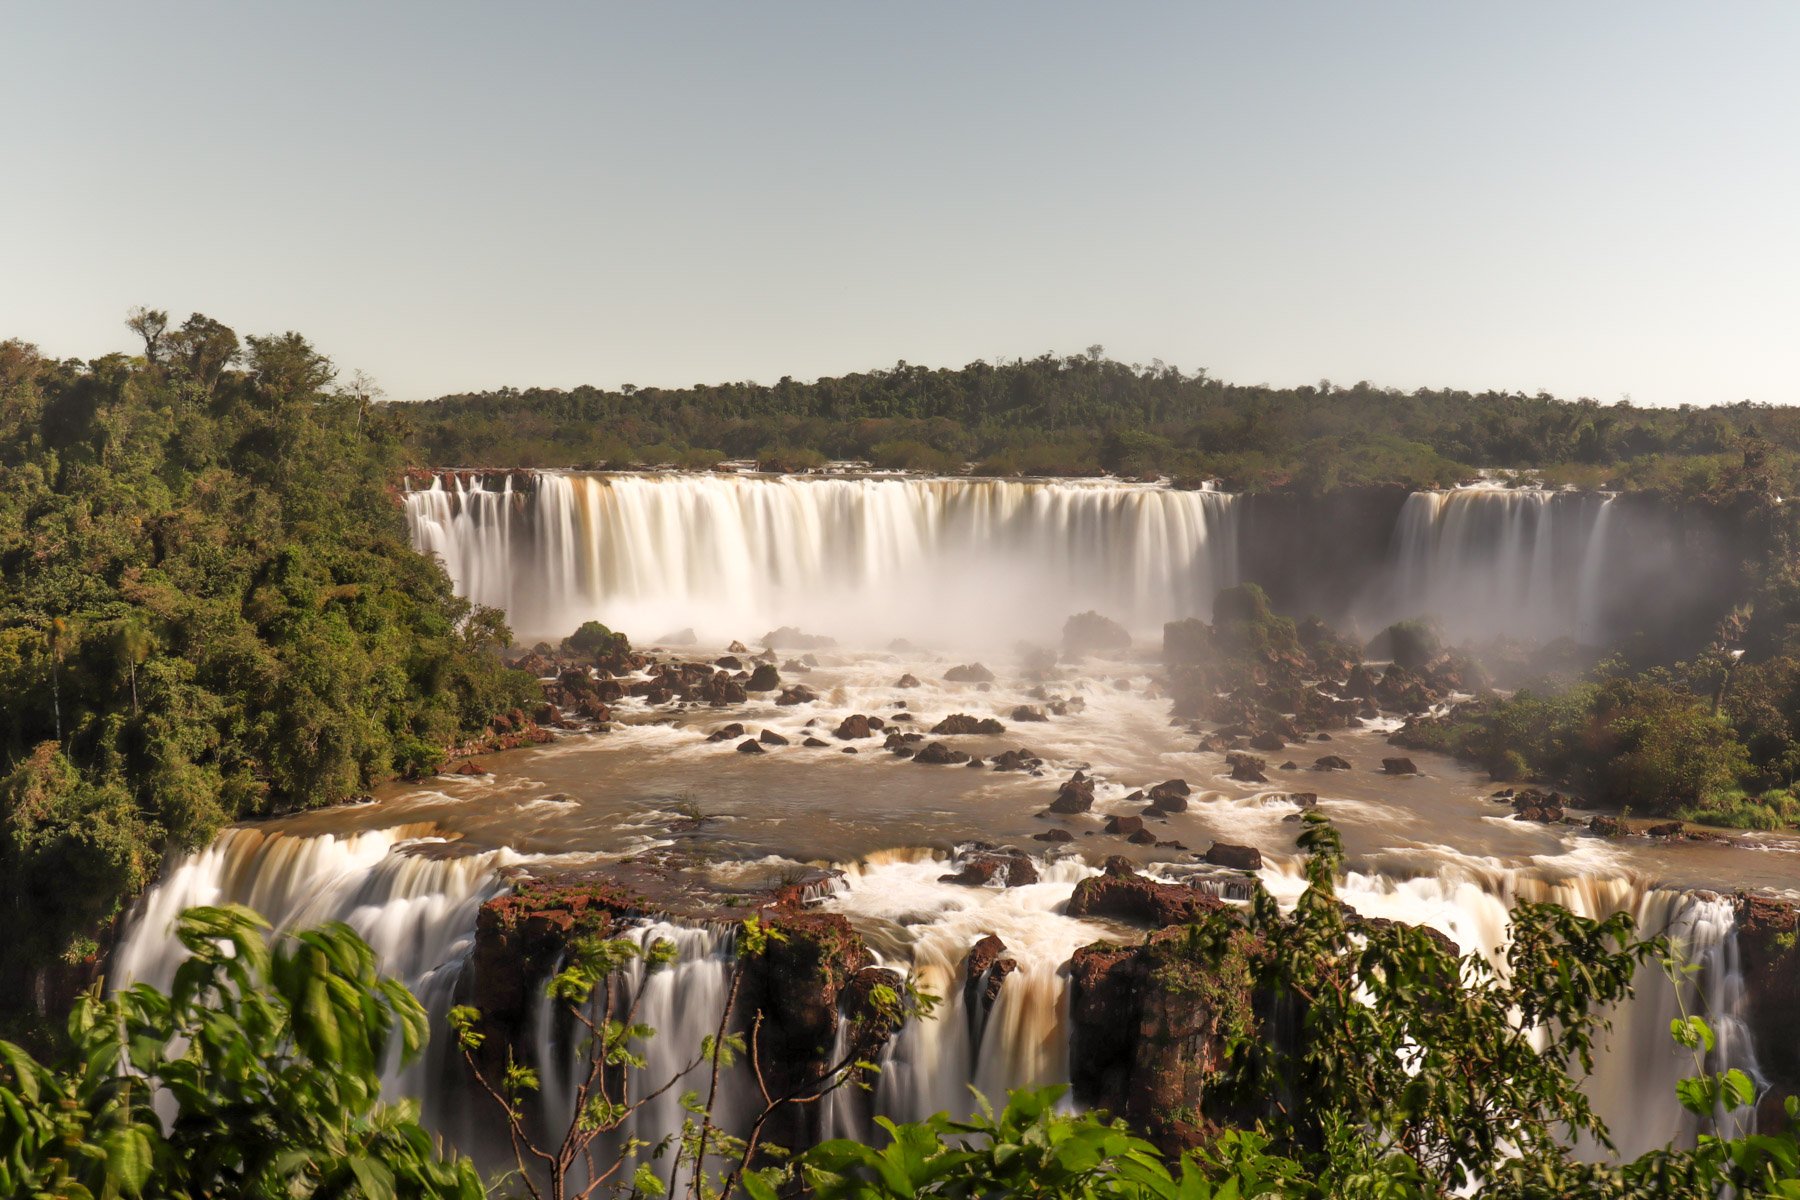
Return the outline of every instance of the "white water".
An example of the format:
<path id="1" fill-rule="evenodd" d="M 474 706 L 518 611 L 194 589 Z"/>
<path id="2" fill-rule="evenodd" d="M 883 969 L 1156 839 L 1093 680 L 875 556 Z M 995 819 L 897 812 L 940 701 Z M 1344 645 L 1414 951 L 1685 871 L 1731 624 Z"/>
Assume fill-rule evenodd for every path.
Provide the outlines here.
<path id="1" fill-rule="evenodd" d="M 509 850 L 446 856 L 430 825 L 407 825 L 350 834 L 304 837 L 243 827 L 227 829 L 210 847 L 180 859 L 138 903 L 114 956 L 110 984 L 121 989 L 141 981 L 166 991 L 187 952 L 174 935 L 175 920 L 187 907 L 240 904 L 260 913 L 273 927 L 271 937 L 337 920 L 347 923 L 373 947 L 383 972 L 405 982 L 433 1018 L 434 1034 L 426 1055 L 404 1071 L 396 1062 L 384 1082 L 390 1094 L 423 1099 L 427 1116 L 446 1126 L 461 1123 L 454 1104 L 438 1110 L 444 1091 L 433 1084 L 458 1067 L 442 1023 L 473 947 L 476 919 L 481 904 L 504 889 L 498 869 L 525 860 Z"/>
<path id="2" fill-rule="evenodd" d="M 817 479 L 704 475 L 591 475 L 546 472 L 524 477 L 441 477 L 405 497 L 415 545 L 442 558 L 461 595 L 505 611 L 526 638 L 565 636 L 585 620 L 598 619 L 643 641 L 689 626 L 711 640 L 752 639 L 783 625 L 872 645 L 900 636 L 1004 647 L 1020 637 L 1053 637 L 1069 614 L 1095 608 L 1135 629 L 1151 631 L 1170 618 L 1208 614 L 1216 591 L 1237 581 L 1236 499 L 1227 494 L 1115 483 L 867 478 Z"/>
<path id="3" fill-rule="evenodd" d="M 1010 1089 L 1067 1080 L 1069 1036 L 1066 965 L 1076 948 L 1117 932 L 1062 913 L 1075 884 L 1094 870 L 1074 857 L 1040 861 L 1041 883 L 1016 888 L 975 888 L 938 881 L 952 863 L 927 851 L 898 851 L 849 865 L 824 906 L 851 919 L 875 957 L 943 1000 L 934 1017 L 905 1027 L 885 1049 L 871 1111 L 900 1120 L 974 1109 L 973 1088 L 996 1100 Z M 394 1093 L 424 1099 L 427 1119 L 462 1140 L 482 1104 L 448 1057 L 442 1017 L 471 948 L 478 905 L 501 890 L 497 868 L 520 859 L 506 850 L 456 857 L 421 855 L 423 827 L 404 826 L 343 836 L 266 835 L 252 828 L 229 829 L 214 846 L 181 862 L 142 902 L 115 957 L 115 979 L 167 985 L 183 952 L 170 933 L 173 915 L 192 904 L 235 902 L 257 908 L 280 930 L 344 919 L 371 941 L 384 968 L 418 990 L 433 1015 L 438 1057 L 389 1081 Z M 1341 882 L 1340 898 L 1363 914 L 1433 927 L 1498 964 L 1504 950 L 1509 910 L 1520 900 L 1555 902 L 1589 918 L 1631 911 L 1642 934 L 1668 933 L 1698 973 L 1678 989 L 1653 966 L 1640 973 L 1637 996 L 1616 1012 L 1588 1090 L 1626 1155 L 1694 1135 L 1674 1101 L 1675 1083 L 1697 1067 L 1669 1038 L 1669 1021 L 1683 1011 L 1704 1014 L 1721 1037 L 1708 1069 L 1756 1066 L 1737 1012 L 1740 987 L 1731 904 L 1708 894 L 1660 890 L 1629 874 L 1594 874 L 1551 881 L 1529 872 L 1466 858 L 1433 874 L 1407 878 L 1351 873 Z M 730 932 L 647 922 L 626 936 L 674 941 L 681 952 L 675 966 L 647 977 L 635 968 L 622 983 L 616 1003 L 638 998 L 637 1018 L 658 1032 L 647 1044 L 647 1082 L 660 1083 L 688 1068 L 703 1038 L 716 1032 L 725 1003 L 732 960 Z M 578 1045 L 540 998 L 526 1053 L 540 1070 L 553 1121 L 573 1112 Z M 1017 962 L 984 1023 L 966 1011 L 963 986 L 969 950 L 991 932 Z M 680 1130 L 679 1091 L 706 1083 L 703 1068 L 637 1115 L 627 1133 L 653 1143 Z M 831 1133 L 867 1132 L 862 1108 L 847 1094 L 834 1101 L 825 1119 Z M 1261 872 L 1266 887 L 1288 902 L 1304 887 L 1293 862 L 1274 861 Z M 743 1081 L 728 1078 L 719 1120 L 740 1127 L 749 1114 Z"/>
<path id="4" fill-rule="evenodd" d="M 1607 587 L 1611 498 L 1598 495 L 1486 487 L 1411 494 L 1403 505 L 1394 533 L 1394 563 L 1374 620 L 1381 623 L 1425 614 L 1436 618 L 1454 638 L 1502 634 L 1548 640 L 1564 636 L 1594 637 L 1602 633 Z"/>

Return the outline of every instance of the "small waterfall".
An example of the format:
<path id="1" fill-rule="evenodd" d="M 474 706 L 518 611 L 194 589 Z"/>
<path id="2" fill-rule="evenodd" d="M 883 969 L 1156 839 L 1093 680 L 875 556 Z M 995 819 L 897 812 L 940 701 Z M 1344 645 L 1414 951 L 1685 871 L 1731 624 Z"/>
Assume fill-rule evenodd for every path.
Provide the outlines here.
<path id="1" fill-rule="evenodd" d="M 678 949 L 674 964 L 650 974 L 641 962 L 633 963 L 612 993 L 612 1018 L 621 1019 L 635 1010 L 635 1020 L 655 1031 L 652 1037 L 635 1047 L 645 1058 L 646 1068 L 632 1075 L 637 1096 L 679 1081 L 652 1099 L 608 1140 L 608 1156 L 616 1156 L 621 1145 L 634 1139 L 653 1147 L 680 1134 L 689 1115 L 680 1103 L 683 1092 L 695 1091 L 704 1099 L 710 1084 L 710 1064 L 698 1061 L 703 1040 L 717 1035 L 728 997 L 735 956 L 735 930 L 647 921 L 617 935 L 644 947 L 665 939 Z M 576 1117 L 578 1090 L 587 1077 L 586 1032 L 549 1000 L 543 980 L 535 984 L 530 1055 L 540 1074 L 545 1136 L 555 1143 Z M 741 1135 L 748 1124 L 748 1086 L 737 1069 L 722 1074 L 720 1103 L 714 1109 L 715 1125 Z M 597 992 L 588 1015 L 597 1022 L 605 1018 L 602 993 Z M 671 1194 L 681 1193 L 686 1173 L 676 1179 Z"/>
<path id="2" fill-rule="evenodd" d="M 432 1016 L 435 1035 L 420 1060 L 405 1070 L 390 1070 L 385 1085 L 392 1095 L 421 1098 L 427 1120 L 448 1131 L 469 1115 L 452 1098 L 458 1065 L 442 1024 L 473 946 L 477 914 L 482 903 L 504 890 L 498 869 L 524 859 L 508 850 L 456 855 L 429 824 L 400 826 L 339 835 L 301 836 L 249 827 L 228 828 L 210 847 L 184 857 L 139 901 L 113 959 L 111 982 L 117 988 L 143 981 L 166 991 L 186 953 L 172 932 L 179 913 L 196 905 L 240 904 L 259 912 L 276 932 L 309 928 L 334 920 L 346 922 L 372 946 L 383 971 L 404 981 Z"/>
<path id="3" fill-rule="evenodd" d="M 687 625 L 718 641 L 785 625 L 882 644 L 899 634 L 1006 645 L 1019 636 L 1053 636 L 1069 614 L 1094 608 L 1145 632 L 1167 619 L 1208 613 L 1215 591 L 1237 581 L 1236 501 L 1228 494 L 1101 482 L 546 473 L 439 477 L 405 496 L 415 546 L 442 558 L 461 595 L 504 610 L 524 637 L 562 637 L 586 619 L 599 619 L 646 639 Z"/>
<path id="4" fill-rule="evenodd" d="M 1415 492 L 1403 504 L 1394 532 L 1392 573 L 1372 614 L 1378 625 L 1418 615 L 1436 618 L 1453 637 L 1484 637 L 1499 634 L 1548 640 L 1560 637 L 1602 638 L 1606 632 L 1604 618 L 1611 595 L 1606 574 L 1610 539 L 1620 533 L 1609 496 L 1520 488 L 1471 487 L 1445 492 Z"/>

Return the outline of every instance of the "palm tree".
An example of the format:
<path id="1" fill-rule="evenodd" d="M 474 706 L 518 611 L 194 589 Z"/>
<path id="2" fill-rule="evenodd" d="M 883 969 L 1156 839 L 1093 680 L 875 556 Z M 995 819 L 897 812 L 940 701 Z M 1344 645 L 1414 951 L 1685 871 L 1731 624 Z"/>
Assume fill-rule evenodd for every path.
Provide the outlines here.
<path id="1" fill-rule="evenodd" d="M 115 634 L 115 648 L 127 667 L 130 684 L 133 716 L 138 715 L 139 709 L 138 695 L 136 684 L 136 669 L 157 649 L 157 640 L 154 633 L 139 618 L 133 617 L 121 622 Z"/>
<path id="2" fill-rule="evenodd" d="M 63 738 L 60 710 L 60 666 L 70 648 L 79 642 L 79 629 L 73 618 L 53 617 L 49 624 L 47 640 L 51 663 L 53 686 L 53 706 L 56 740 L 60 746 Z"/>

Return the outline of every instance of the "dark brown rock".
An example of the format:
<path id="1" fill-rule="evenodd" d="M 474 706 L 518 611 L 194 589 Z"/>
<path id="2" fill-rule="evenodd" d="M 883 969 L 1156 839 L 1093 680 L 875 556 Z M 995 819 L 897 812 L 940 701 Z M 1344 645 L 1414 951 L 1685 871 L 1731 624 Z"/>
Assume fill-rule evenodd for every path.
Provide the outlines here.
<path id="1" fill-rule="evenodd" d="M 1382 769 L 1385 774 L 1397 776 L 1418 774 L 1416 766 L 1410 758 L 1402 757 L 1390 757 L 1382 759 Z"/>
<path id="2" fill-rule="evenodd" d="M 1071 917 L 1107 917 L 1158 926 L 1187 922 L 1201 914 L 1218 910 L 1224 903 L 1215 897 L 1186 886 L 1158 881 L 1138 873 L 1129 860 L 1115 856 L 1108 859 L 1103 874 L 1079 881 L 1066 910 Z"/>
<path id="3" fill-rule="evenodd" d="M 1210 864 L 1239 870 L 1258 871 L 1263 866 L 1261 852 L 1255 847 L 1215 841 L 1205 853 L 1204 860 Z"/>
<path id="4" fill-rule="evenodd" d="M 764 745 L 755 739 L 746 739 L 737 745 L 736 750 L 742 754 L 762 754 L 766 753 Z"/>
<path id="5" fill-rule="evenodd" d="M 1025 723 L 1034 722 L 1047 722 L 1048 718 L 1041 709 L 1034 706 L 1023 705 L 1015 707 L 1011 714 L 1011 719 L 1015 722 Z"/>
<path id="6" fill-rule="evenodd" d="M 935 735 L 999 735 L 1005 733 L 1005 727 L 998 721 L 992 718 L 978 718 L 965 714 L 957 713 L 946 717 L 933 727 L 930 732 Z"/>
<path id="7" fill-rule="evenodd" d="M 947 671 L 944 678 L 951 682 L 990 683 L 996 678 L 993 673 L 980 663 L 958 665 Z"/>
<path id="8" fill-rule="evenodd" d="M 1108 819 L 1104 832 L 1112 835 L 1127 836 L 1144 830 L 1143 818 L 1134 816 L 1119 816 L 1115 815 Z"/>
<path id="9" fill-rule="evenodd" d="M 1160 812 L 1182 812 L 1188 808 L 1191 789 L 1184 779 L 1171 779 L 1158 784 L 1148 790 L 1149 805 Z"/>
<path id="10" fill-rule="evenodd" d="M 762 744 L 772 746 L 785 746 L 790 744 L 789 739 L 782 735 L 770 729 L 763 729 L 760 733 L 758 739 Z"/>
<path id="11" fill-rule="evenodd" d="M 819 696 L 814 690 L 804 684 L 794 684 L 783 688 L 776 700 L 777 706 L 793 706 L 806 703 L 815 703 Z"/>
<path id="12" fill-rule="evenodd" d="M 833 735 L 841 740 L 855 740 L 874 736 L 875 725 L 870 718 L 862 714 L 853 714 L 843 718 Z"/>
<path id="13" fill-rule="evenodd" d="M 1048 843 L 1068 843 L 1074 840 L 1073 836 L 1066 829 L 1054 828 L 1033 835 L 1033 840 Z"/>
<path id="14" fill-rule="evenodd" d="M 1312 769 L 1319 770 L 1352 770 L 1352 764 L 1345 758 L 1335 755 L 1327 755 L 1316 759 Z"/>
<path id="15" fill-rule="evenodd" d="M 958 871 L 940 876 L 939 882 L 976 886 L 984 886 L 996 882 L 1003 887 L 1021 886 L 1037 883 L 1039 879 L 1035 864 L 1028 856 L 1017 850 L 1005 849 L 996 851 L 977 851 L 964 858 Z"/>
<path id="16" fill-rule="evenodd" d="M 931 742 L 916 753 L 914 761 L 925 764 L 942 765 L 955 765 L 968 762 L 969 757 L 966 753 L 954 750 L 939 742 Z"/>
<path id="17" fill-rule="evenodd" d="M 1077 772 L 1060 786 L 1056 797 L 1050 806 L 1050 812 L 1062 814 L 1082 813 L 1091 810 L 1094 798 L 1094 784 L 1081 771 Z"/>

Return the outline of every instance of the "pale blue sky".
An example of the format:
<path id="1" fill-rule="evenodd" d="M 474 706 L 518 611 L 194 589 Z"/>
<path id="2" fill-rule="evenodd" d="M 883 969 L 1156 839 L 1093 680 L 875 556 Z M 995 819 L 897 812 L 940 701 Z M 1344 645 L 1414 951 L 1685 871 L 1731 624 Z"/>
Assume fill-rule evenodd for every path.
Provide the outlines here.
<path id="1" fill-rule="evenodd" d="M 295 328 L 402 399 L 498 385 L 661 384 L 828 374 L 907 361 L 937 365 L 1103 345 L 1124 361 L 1163 360 L 1241 381 L 1497 386 L 1642 402 L 1800 401 L 1800 4 L 1301 2 L 1225 5 L 912 4 L 10 4 L 0 9 L 0 333 L 82 357 L 130 345 L 121 317 L 133 303 L 208 313 L 246 332 Z"/>

